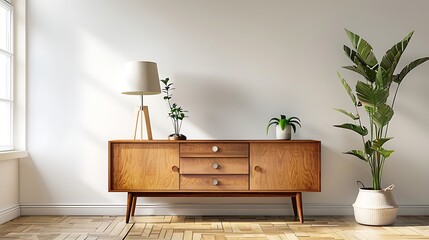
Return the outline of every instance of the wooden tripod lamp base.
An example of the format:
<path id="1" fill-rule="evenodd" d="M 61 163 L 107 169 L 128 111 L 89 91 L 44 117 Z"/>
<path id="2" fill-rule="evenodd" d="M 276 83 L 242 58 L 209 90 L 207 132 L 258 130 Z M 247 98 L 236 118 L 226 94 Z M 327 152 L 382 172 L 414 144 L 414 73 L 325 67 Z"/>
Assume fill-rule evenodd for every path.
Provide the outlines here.
<path id="1" fill-rule="evenodd" d="M 140 106 L 138 110 L 136 112 L 136 117 L 134 135 L 134 140 L 136 140 L 138 129 L 140 125 L 140 140 L 143 140 L 143 114 L 144 116 L 145 125 L 148 139 L 149 140 L 153 140 L 152 135 L 150 120 L 149 115 L 149 111 L 147 106 Z"/>

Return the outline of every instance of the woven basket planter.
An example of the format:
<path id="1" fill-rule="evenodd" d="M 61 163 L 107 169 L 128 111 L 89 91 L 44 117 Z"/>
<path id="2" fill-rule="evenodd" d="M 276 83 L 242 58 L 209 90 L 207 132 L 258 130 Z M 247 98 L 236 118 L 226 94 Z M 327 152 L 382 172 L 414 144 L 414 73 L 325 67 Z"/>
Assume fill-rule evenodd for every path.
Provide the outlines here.
<path id="1" fill-rule="evenodd" d="M 382 190 L 374 190 L 370 189 L 360 188 L 356 201 L 353 205 L 354 209 L 355 220 L 360 224 L 378 226 L 385 225 L 389 225 L 393 224 L 396 219 L 398 206 L 395 201 L 392 192 L 394 186 L 392 185 L 387 188 Z"/>

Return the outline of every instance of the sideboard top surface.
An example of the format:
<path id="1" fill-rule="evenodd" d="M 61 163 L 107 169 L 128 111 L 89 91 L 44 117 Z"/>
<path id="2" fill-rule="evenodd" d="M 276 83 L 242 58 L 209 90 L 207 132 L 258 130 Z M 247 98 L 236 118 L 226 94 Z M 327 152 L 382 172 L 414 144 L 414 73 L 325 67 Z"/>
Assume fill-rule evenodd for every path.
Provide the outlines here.
<path id="1" fill-rule="evenodd" d="M 256 140 L 247 140 L 243 139 L 239 140 L 214 140 L 216 139 L 210 140 L 203 139 L 199 140 L 198 139 L 186 140 L 165 140 L 167 139 L 161 140 L 142 140 L 122 139 L 118 139 L 116 140 L 109 140 L 109 143 L 218 143 L 222 142 L 229 143 L 238 143 L 242 142 L 249 143 L 307 143 L 311 143 L 321 142 L 318 140 L 278 140 L 274 139 L 262 140 L 254 139 Z"/>

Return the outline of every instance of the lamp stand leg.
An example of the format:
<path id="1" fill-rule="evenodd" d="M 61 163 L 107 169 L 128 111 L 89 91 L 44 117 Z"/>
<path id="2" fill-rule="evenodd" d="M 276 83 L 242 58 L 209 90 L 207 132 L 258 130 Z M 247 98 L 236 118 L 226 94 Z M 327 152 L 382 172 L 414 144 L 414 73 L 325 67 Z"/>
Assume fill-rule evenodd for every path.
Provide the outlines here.
<path id="1" fill-rule="evenodd" d="M 134 136 L 134 140 L 136 140 L 138 127 L 139 119 L 139 117 L 141 113 L 140 109 L 138 109 L 135 114 L 136 115 L 135 122 Z"/>
<path id="2" fill-rule="evenodd" d="M 139 108 L 136 112 L 135 124 L 134 135 L 134 140 L 138 139 L 137 138 L 137 134 L 139 126 L 140 126 L 140 140 L 143 140 L 143 114 L 144 116 L 145 125 L 148 139 L 149 140 L 153 140 L 151 128 L 150 118 L 149 115 L 149 111 L 147 106 L 142 106 L 144 107 L 139 107 Z"/>
<path id="3" fill-rule="evenodd" d="M 149 111 L 147 106 L 143 106 L 143 112 L 145 116 L 146 129 L 148 137 L 148 140 L 153 140 L 152 136 L 151 125 L 149 115 Z"/>

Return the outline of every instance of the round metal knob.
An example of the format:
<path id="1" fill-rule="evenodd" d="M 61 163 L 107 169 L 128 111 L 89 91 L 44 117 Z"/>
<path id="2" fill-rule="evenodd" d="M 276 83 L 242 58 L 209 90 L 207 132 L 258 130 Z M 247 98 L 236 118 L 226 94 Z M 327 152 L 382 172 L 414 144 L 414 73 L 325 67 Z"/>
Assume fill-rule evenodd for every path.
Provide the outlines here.
<path id="1" fill-rule="evenodd" d="M 256 171 L 262 171 L 262 168 L 259 166 L 255 166 L 254 169 Z"/>
<path id="2" fill-rule="evenodd" d="M 172 168 L 172 171 L 179 171 L 179 167 L 176 166 L 172 166 L 171 170 Z"/>
<path id="3" fill-rule="evenodd" d="M 214 152 L 218 152 L 219 148 L 218 146 L 212 146 L 212 151 Z"/>
<path id="4" fill-rule="evenodd" d="M 212 166 L 213 169 L 218 169 L 219 168 L 219 164 L 217 163 L 213 163 Z"/>
<path id="5" fill-rule="evenodd" d="M 219 182 L 217 179 L 213 179 L 212 182 L 213 185 L 216 186 L 220 183 Z"/>

